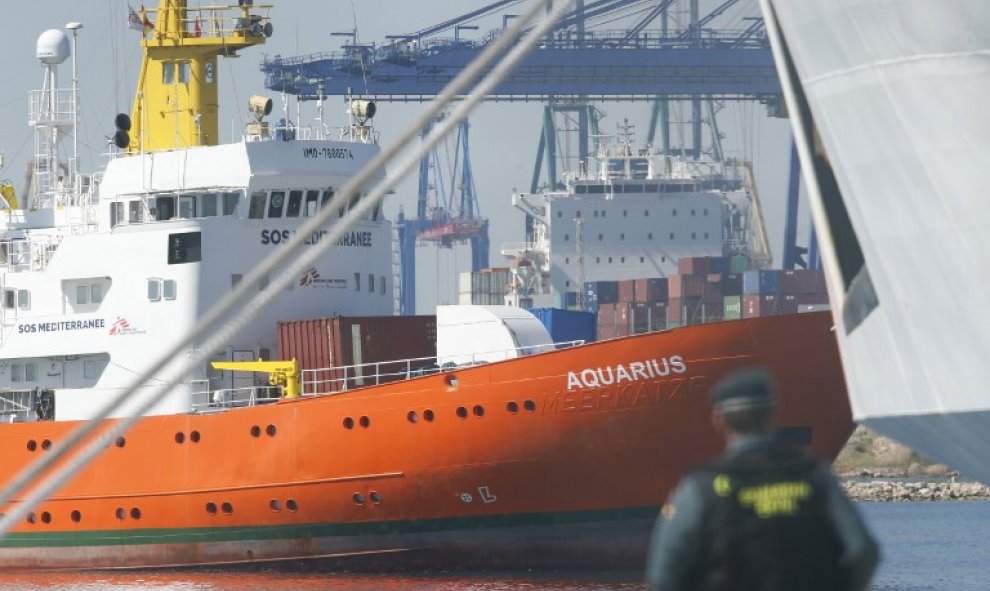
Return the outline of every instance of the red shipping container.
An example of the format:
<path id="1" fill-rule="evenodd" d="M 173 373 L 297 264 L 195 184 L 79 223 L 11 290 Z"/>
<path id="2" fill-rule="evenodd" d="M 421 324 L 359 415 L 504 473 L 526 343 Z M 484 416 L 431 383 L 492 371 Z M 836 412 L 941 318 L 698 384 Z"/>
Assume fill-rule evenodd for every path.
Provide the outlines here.
<path id="1" fill-rule="evenodd" d="M 822 293 L 826 291 L 823 271 L 818 269 L 806 270 L 802 269 L 786 270 L 780 272 L 779 283 L 779 292 L 784 293 L 801 294 Z"/>
<path id="2" fill-rule="evenodd" d="M 598 306 L 597 317 L 597 323 L 602 324 L 610 325 L 614 324 L 615 310 L 615 304 L 602 304 Z"/>
<path id="3" fill-rule="evenodd" d="M 709 257 L 682 257 L 677 260 L 678 275 L 705 275 L 709 274 L 711 266 Z"/>
<path id="4" fill-rule="evenodd" d="M 411 369 L 430 367 L 435 363 L 437 326 L 435 316 L 402 316 L 342 317 L 338 316 L 278 323 L 279 355 L 281 359 L 296 359 L 301 370 L 326 370 L 304 377 L 320 381 L 317 391 L 334 391 L 404 378 L 407 365 L 404 360 L 418 359 L 411 364 Z M 338 369 L 346 366 L 362 366 L 345 370 Z"/>
<path id="5" fill-rule="evenodd" d="M 742 308 L 743 318 L 770 316 L 778 313 L 779 297 L 775 294 L 743 294 Z M 796 302 L 794 302 L 795 310 L 796 312 Z"/>
<path id="6" fill-rule="evenodd" d="M 649 303 L 650 317 L 650 331 L 657 331 L 667 329 L 666 316 L 667 304 L 657 302 L 655 303 Z"/>
<path id="7" fill-rule="evenodd" d="M 618 282 L 618 302 L 632 302 L 638 299 L 636 291 L 636 280 L 623 280 Z"/>
<path id="8" fill-rule="evenodd" d="M 699 298 L 704 296 L 706 288 L 708 284 L 706 276 L 692 275 L 684 275 L 682 274 L 669 277 L 668 287 L 669 293 L 669 300 L 688 298 Z"/>
<path id="9" fill-rule="evenodd" d="M 668 278 L 648 278 L 646 279 L 639 279 L 635 280 L 635 286 L 636 300 L 651 302 L 666 302 L 668 298 Z"/>

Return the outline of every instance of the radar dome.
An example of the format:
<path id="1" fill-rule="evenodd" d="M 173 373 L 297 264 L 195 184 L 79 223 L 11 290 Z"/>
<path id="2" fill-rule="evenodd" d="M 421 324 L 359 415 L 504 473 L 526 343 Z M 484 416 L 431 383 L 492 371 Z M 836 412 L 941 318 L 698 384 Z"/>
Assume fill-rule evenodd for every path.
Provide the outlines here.
<path id="1" fill-rule="evenodd" d="M 49 64 L 59 64 L 65 61 L 70 55 L 70 43 L 68 37 L 62 30 L 56 29 L 49 29 L 41 34 L 38 39 L 36 47 L 36 56 L 42 63 Z"/>

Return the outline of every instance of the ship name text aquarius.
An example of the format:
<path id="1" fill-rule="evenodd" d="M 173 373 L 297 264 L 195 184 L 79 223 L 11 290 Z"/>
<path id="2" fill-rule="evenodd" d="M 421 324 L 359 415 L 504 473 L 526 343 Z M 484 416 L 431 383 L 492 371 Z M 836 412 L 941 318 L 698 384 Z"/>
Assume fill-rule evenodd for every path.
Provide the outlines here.
<path id="1" fill-rule="evenodd" d="M 687 370 L 687 366 L 680 355 L 642 360 L 611 366 L 592 368 L 568 372 L 567 383 L 567 390 L 586 388 L 598 388 L 615 384 L 630 383 L 664 377 L 673 374 L 684 374 Z"/>

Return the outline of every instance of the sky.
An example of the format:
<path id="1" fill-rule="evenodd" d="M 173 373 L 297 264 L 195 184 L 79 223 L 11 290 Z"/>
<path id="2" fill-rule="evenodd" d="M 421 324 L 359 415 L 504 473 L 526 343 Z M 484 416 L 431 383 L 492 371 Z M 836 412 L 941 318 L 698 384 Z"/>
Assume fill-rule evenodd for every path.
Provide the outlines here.
<path id="1" fill-rule="evenodd" d="M 0 88 L 0 153 L 5 157 L 0 179 L 9 179 L 20 189 L 34 143 L 27 122 L 27 91 L 40 88 L 43 72 L 35 56 L 36 38 L 48 28 L 63 28 L 67 22 L 81 22 L 77 54 L 81 91 L 80 154 L 82 171 L 98 169 L 105 164 L 106 137 L 112 134 L 114 114 L 129 111 L 140 60 L 140 33 L 126 28 L 127 2 L 122 0 L 41 0 L 35 3 L 14 3 L 6 8 L 10 25 L 5 28 L 4 50 L 0 56 L 4 80 Z M 221 101 L 220 128 L 222 141 L 237 140 L 248 117 L 246 102 L 251 94 L 269 94 L 280 111 L 282 98 L 266 89 L 259 65 L 264 55 L 296 55 L 338 49 L 347 38 L 329 34 L 357 29 L 359 42 L 383 41 L 386 35 L 412 32 L 486 5 L 491 0 L 461 0 L 455 3 L 436 0 L 275 0 L 270 13 L 275 33 L 265 44 L 220 63 Z M 542 104 L 534 103 L 483 103 L 471 117 L 471 154 L 481 213 L 490 219 L 491 267 L 508 265 L 498 252 L 502 243 L 523 241 L 523 214 L 510 205 L 513 190 L 527 191 L 534 166 L 542 116 Z M 719 120 L 728 154 L 753 160 L 776 264 L 780 264 L 790 135 L 787 120 L 768 118 L 758 103 L 730 104 Z M 467 244 L 450 249 L 417 248 L 417 312 L 431 314 L 436 303 L 457 303 L 457 271 L 470 270 L 471 253 Z M 380 103 L 375 123 L 384 145 L 401 132 L 424 106 L 419 103 Z M 647 102 L 610 102 L 598 105 L 607 115 L 600 125 L 607 132 L 627 118 L 642 138 L 648 128 L 650 108 Z M 385 203 L 385 213 L 393 220 L 401 205 L 408 215 L 415 213 L 417 180 L 414 175 L 403 180 Z M 346 124 L 343 98 L 330 97 L 325 116 L 329 125 Z M 461 33 L 467 38 L 478 37 L 501 23 L 499 17 L 481 23 L 481 30 Z M 303 125 L 315 118 L 315 111 L 306 103 L 302 109 Z M 58 74 L 68 87 L 72 69 L 67 61 Z M 751 14 L 758 14 L 757 0 L 746 0 Z M 214 4 L 189 0 L 189 6 Z M 141 7 L 140 0 L 131 0 L 133 8 Z M 807 242 L 802 230 L 798 243 Z M 158 3 L 147 0 L 149 9 Z"/>

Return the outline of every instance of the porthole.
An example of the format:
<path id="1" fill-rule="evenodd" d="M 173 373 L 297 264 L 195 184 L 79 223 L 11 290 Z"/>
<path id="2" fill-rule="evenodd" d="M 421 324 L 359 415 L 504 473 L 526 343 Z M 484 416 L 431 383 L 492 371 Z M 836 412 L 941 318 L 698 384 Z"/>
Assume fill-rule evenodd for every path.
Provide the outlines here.
<path id="1" fill-rule="evenodd" d="M 292 499 L 288 499 L 286 502 L 286 508 L 290 511 L 295 513 L 298 509 L 298 504 L 296 500 Z"/>
<path id="2" fill-rule="evenodd" d="M 36 521 L 36 517 L 35 513 L 31 512 L 29 512 L 26 517 L 26 521 L 29 523 L 34 524 Z"/>
<path id="3" fill-rule="evenodd" d="M 349 429 L 353 429 L 354 425 L 354 421 L 352 417 L 347 417 L 343 420 L 343 424 L 344 428 Z"/>
<path id="4" fill-rule="evenodd" d="M 418 421 L 418 414 L 414 411 L 409 411 L 407 414 L 407 418 L 408 422 L 413 423 L 417 423 Z"/>
<path id="5" fill-rule="evenodd" d="M 41 521 L 46 524 L 47 524 L 51 523 L 52 519 L 51 514 L 46 511 L 41 513 Z"/>
<path id="6" fill-rule="evenodd" d="M 181 432 L 177 432 L 175 435 L 175 442 L 179 444 L 180 444 L 184 443 L 185 439 L 185 435 Z"/>
<path id="7" fill-rule="evenodd" d="M 359 423 L 362 428 L 368 428 L 370 425 L 370 418 L 367 416 L 361 416 L 359 420 Z"/>
<path id="8" fill-rule="evenodd" d="M 205 508 L 208 514 L 215 515 L 217 512 L 217 505 L 213 502 L 207 502 Z"/>
<path id="9" fill-rule="evenodd" d="M 120 507 L 116 509 L 115 513 L 115 517 L 119 520 L 124 520 L 126 517 L 126 510 Z"/>
<path id="10" fill-rule="evenodd" d="M 377 504 L 381 503 L 382 499 L 382 497 L 380 493 L 376 491 L 371 491 L 369 495 L 370 499 L 373 503 Z"/>
<path id="11" fill-rule="evenodd" d="M 31 452 L 32 452 L 36 451 L 37 447 L 37 442 L 34 440 L 29 440 L 27 443 L 27 450 Z"/>
<path id="12" fill-rule="evenodd" d="M 534 412 L 536 408 L 535 402 L 531 400 L 526 400 L 524 403 L 524 409 L 530 412 Z"/>
<path id="13" fill-rule="evenodd" d="M 280 501 L 276 499 L 271 499 L 269 503 L 269 506 L 271 510 L 276 512 L 280 512 L 282 507 Z"/>
<path id="14" fill-rule="evenodd" d="M 77 523 L 81 521 L 81 512 L 77 510 L 73 510 L 70 515 L 70 517 L 72 521 Z"/>
<path id="15" fill-rule="evenodd" d="M 365 499 L 362 493 L 354 493 L 352 496 L 353 501 L 357 504 L 362 505 L 365 503 Z"/>
<path id="16" fill-rule="evenodd" d="M 250 433 L 252 437 L 259 437 L 261 432 L 261 430 L 259 426 L 255 425 L 250 428 Z"/>
<path id="17" fill-rule="evenodd" d="M 468 415 L 468 411 L 466 407 L 461 406 L 456 409 L 456 413 L 459 418 L 466 418 Z"/>
<path id="18" fill-rule="evenodd" d="M 195 430 L 190 433 L 190 439 L 193 443 L 197 443 L 200 441 L 201 437 L 200 433 Z"/>
<path id="19" fill-rule="evenodd" d="M 513 401 L 511 401 L 507 403 L 506 407 L 509 413 L 515 414 L 518 413 L 519 407 L 517 403 Z"/>
<path id="20" fill-rule="evenodd" d="M 131 518 L 136 519 L 140 519 L 141 517 L 141 510 L 135 507 L 130 510 L 130 514 Z"/>
<path id="21" fill-rule="evenodd" d="M 267 425 L 265 431 L 268 436 L 272 437 L 276 435 L 277 431 L 276 426 L 272 424 L 268 424 L 270 425 Z"/>
<path id="22" fill-rule="evenodd" d="M 459 382 L 457 377 L 454 375 L 449 375 L 445 377 L 446 384 L 450 387 L 457 387 Z"/>
<path id="23" fill-rule="evenodd" d="M 115 445 L 120 448 L 122 448 L 126 445 L 126 441 L 124 437 L 122 436 L 118 436 L 115 441 Z"/>
<path id="24" fill-rule="evenodd" d="M 51 441 L 47 439 L 44 439 L 41 444 L 41 448 L 46 451 L 50 449 L 52 445 Z"/>
<path id="25" fill-rule="evenodd" d="M 483 406 L 479 405 L 475 405 L 472 410 L 474 415 L 478 417 L 480 417 L 484 416 L 484 411 L 485 413 Z"/>
<path id="26" fill-rule="evenodd" d="M 435 417 L 434 413 L 435 412 L 430 409 L 426 409 L 423 413 L 423 415 L 424 419 L 428 422 L 432 422 L 433 421 Z"/>
<path id="27" fill-rule="evenodd" d="M 232 514 L 233 510 L 232 504 L 228 502 L 223 502 L 221 505 L 221 511 L 226 514 Z"/>

